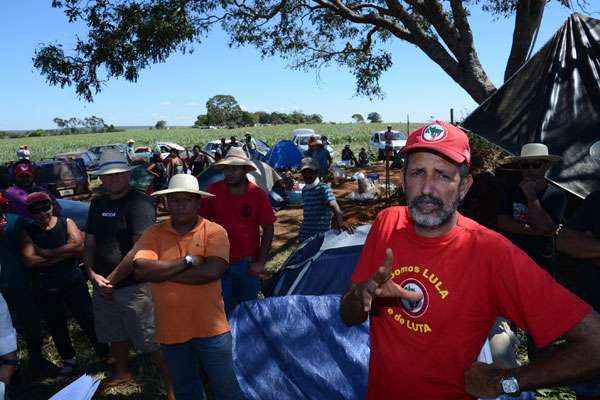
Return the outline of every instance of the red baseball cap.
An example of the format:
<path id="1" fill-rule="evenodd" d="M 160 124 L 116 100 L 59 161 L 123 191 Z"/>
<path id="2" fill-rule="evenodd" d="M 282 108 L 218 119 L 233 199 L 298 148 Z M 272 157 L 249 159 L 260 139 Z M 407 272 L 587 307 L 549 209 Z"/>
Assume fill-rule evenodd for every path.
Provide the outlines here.
<path id="1" fill-rule="evenodd" d="M 18 164 L 14 167 L 14 173 L 15 177 L 18 176 L 25 175 L 34 176 L 33 168 L 31 164 L 27 162 L 23 162 Z"/>
<path id="2" fill-rule="evenodd" d="M 402 150 L 402 154 L 407 154 L 411 152 L 421 150 L 434 152 L 442 155 L 459 164 L 466 163 L 470 166 L 470 149 L 468 137 L 464 131 L 457 127 L 440 120 L 436 120 L 410 133 L 405 146 Z"/>
<path id="3" fill-rule="evenodd" d="M 52 202 L 51 198 L 47 193 L 43 192 L 33 192 L 26 197 L 25 204 L 28 208 L 29 207 L 38 203 Z"/>

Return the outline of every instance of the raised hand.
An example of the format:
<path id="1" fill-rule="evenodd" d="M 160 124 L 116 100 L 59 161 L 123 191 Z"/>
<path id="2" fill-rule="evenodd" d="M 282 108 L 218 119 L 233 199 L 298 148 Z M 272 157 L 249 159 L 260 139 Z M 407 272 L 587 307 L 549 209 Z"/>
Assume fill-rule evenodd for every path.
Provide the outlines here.
<path id="1" fill-rule="evenodd" d="M 393 262 L 393 251 L 388 247 L 383 265 L 365 282 L 356 286 L 355 291 L 355 295 L 361 299 L 365 312 L 371 311 L 372 302 L 374 297 L 393 297 L 402 298 L 414 302 L 418 301 L 422 298 L 422 294 L 406 290 L 391 280 L 391 269 Z"/>

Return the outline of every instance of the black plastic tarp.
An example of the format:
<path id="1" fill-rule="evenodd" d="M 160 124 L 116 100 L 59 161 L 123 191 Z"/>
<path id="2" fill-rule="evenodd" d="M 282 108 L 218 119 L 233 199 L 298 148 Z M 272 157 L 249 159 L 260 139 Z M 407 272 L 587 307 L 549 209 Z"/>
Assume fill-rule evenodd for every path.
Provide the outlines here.
<path id="1" fill-rule="evenodd" d="M 548 146 L 550 153 L 562 156 L 563 160 L 551 169 L 547 177 L 561 187 L 582 197 L 600 188 L 600 161 L 590 155 L 590 147 L 600 140 L 600 20 L 574 13 L 551 39 L 516 73 L 500 88 L 463 121 L 462 126 L 517 156 L 525 143 L 542 142 Z"/>

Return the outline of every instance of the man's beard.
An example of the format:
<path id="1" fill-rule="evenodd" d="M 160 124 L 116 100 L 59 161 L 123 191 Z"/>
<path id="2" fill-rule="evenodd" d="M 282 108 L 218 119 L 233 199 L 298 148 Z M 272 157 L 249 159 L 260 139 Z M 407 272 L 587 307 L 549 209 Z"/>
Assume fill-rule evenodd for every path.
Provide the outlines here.
<path id="1" fill-rule="evenodd" d="M 447 206 L 445 206 L 442 200 L 436 197 L 429 195 L 422 195 L 413 199 L 409 204 L 409 209 L 411 217 L 416 226 L 428 229 L 436 229 L 448 223 L 456 211 L 460 203 L 460 199 L 458 196 L 452 203 Z M 437 207 L 437 209 L 427 213 L 423 212 L 419 209 L 419 205 L 426 205 L 431 204 Z"/>

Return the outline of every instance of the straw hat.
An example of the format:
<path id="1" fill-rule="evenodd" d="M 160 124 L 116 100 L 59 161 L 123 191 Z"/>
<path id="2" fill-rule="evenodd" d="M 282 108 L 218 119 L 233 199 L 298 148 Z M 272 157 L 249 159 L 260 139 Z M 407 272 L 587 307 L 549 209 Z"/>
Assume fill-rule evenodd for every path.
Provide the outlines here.
<path id="1" fill-rule="evenodd" d="M 197 195 L 204 197 L 213 197 L 214 195 L 199 190 L 199 184 L 197 178 L 192 175 L 188 174 L 176 174 L 170 179 L 169 184 L 167 189 L 159 191 L 152 193 L 152 196 L 157 196 L 166 195 L 174 193 L 189 193 Z"/>
<path id="2" fill-rule="evenodd" d="M 556 162 L 562 159 L 560 156 L 554 155 L 549 154 L 548 148 L 545 144 L 541 143 L 529 143 L 522 146 L 520 156 L 513 156 L 507 157 L 504 161 L 505 164 L 517 164 L 530 161 L 535 161 Z"/>
<path id="3" fill-rule="evenodd" d="M 108 149 L 102 152 L 98 164 L 98 169 L 94 171 L 90 172 L 90 175 L 99 176 L 119 173 L 131 171 L 134 168 L 130 167 L 124 154 L 117 150 Z"/>
<path id="4" fill-rule="evenodd" d="M 232 147 L 227 153 L 227 155 L 221 160 L 214 164 L 214 168 L 218 169 L 222 169 L 227 166 L 245 166 L 248 172 L 256 170 L 256 166 L 254 164 L 247 156 L 243 149 L 238 147 Z"/>

